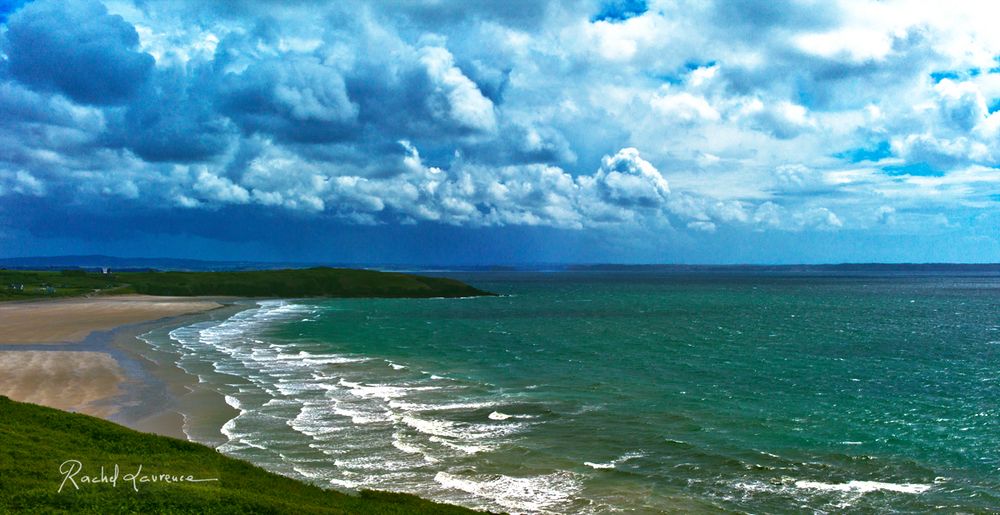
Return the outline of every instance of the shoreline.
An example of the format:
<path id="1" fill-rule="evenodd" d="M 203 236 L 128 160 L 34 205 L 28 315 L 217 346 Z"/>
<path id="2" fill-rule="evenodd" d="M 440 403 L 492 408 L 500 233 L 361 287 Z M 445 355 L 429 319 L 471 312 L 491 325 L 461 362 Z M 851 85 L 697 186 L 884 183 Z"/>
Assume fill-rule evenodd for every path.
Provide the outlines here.
<path id="1" fill-rule="evenodd" d="M 209 320 L 221 320 L 254 306 L 253 299 L 222 297 L 167 298 L 129 296 L 125 297 L 92 297 L 4 303 L 5 317 L 17 319 L 21 327 L 8 333 L 0 346 L 0 383 L 0 394 L 20 400 L 99 417 L 137 430 L 202 443 L 214 447 L 226 441 L 220 430 L 226 420 L 238 414 L 219 393 L 199 386 L 197 378 L 180 369 L 167 355 L 141 339 L 141 335 L 157 330 L 171 329 Z M 106 327 L 108 318 L 80 322 L 95 308 L 109 303 L 123 304 L 133 311 L 113 314 L 119 319 L 140 319 Z M 57 330 L 52 330 L 50 316 L 66 315 L 66 308 L 84 311 Z M 86 334 L 71 341 L 45 341 L 44 335 L 78 333 L 85 330 Z M 35 336 L 25 335 L 25 326 L 46 327 Z M 197 435 L 188 435 L 187 426 L 197 424 Z M 164 311 L 181 313 L 160 316 Z M 31 343 L 9 343 L 10 339 Z"/>
<path id="2" fill-rule="evenodd" d="M 84 341 L 94 332 L 111 331 L 123 326 L 165 319 L 172 317 L 206 312 L 233 301 L 233 297 L 163 297 L 131 294 L 115 296 L 73 297 L 40 301 L 16 301 L 0 303 L 0 326 L 4 329 L 0 335 L 0 350 L 9 345 L 33 344 L 38 345 L 55 345 L 79 343 Z"/>
<path id="3" fill-rule="evenodd" d="M 129 378 L 125 381 L 134 388 L 108 400 L 119 409 L 109 420 L 137 430 L 197 442 L 215 447 L 225 442 L 221 429 L 226 422 L 240 413 L 227 403 L 221 393 L 201 386 L 197 377 L 181 369 L 173 360 L 174 355 L 159 350 L 140 337 L 154 331 L 169 330 L 211 320 L 223 320 L 239 312 L 254 308 L 253 304 L 244 304 L 229 299 L 219 307 L 202 313 L 181 315 L 135 325 L 118 327 L 110 332 L 107 345 L 112 351 L 131 364 Z M 197 425 L 192 435 L 190 429 L 191 423 Z M 248 302 L 252 299 L 240 299 Z"/>

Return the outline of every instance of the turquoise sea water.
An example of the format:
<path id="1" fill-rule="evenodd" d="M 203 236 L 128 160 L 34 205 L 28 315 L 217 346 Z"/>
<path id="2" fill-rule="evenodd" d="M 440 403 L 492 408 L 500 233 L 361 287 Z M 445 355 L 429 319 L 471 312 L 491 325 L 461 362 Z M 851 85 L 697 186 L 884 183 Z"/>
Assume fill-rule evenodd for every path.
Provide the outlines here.
<path id="1" fill-rule="evenodd" d="M 399 490 L 469 506 L 514 512 L 582 513 L 698 511 L 775 512 L 991 511 L 1000 509 L 1000 277 L 897 276 L 837 277 L 827 276 L 563 272 L 559 273 L 473 273 L 458 277 L 504 296 L 474 299 L 265 301 L 221 323 L 209 322 L 144 336 L 152 345 L 176 353 L 178 364 L 224 395 L 241 414 L 226 424 L 224 452 L 324 486 Z"/>

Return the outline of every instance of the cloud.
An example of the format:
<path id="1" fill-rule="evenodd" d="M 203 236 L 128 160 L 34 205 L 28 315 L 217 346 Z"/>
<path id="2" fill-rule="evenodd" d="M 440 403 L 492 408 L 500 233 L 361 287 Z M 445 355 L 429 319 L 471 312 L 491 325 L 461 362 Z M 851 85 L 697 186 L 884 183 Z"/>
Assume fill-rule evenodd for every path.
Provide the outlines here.
<path id="1" fill-rule="evenodd" d="M 46 90 L 55 90 L 79 102 L 93 104 L 110 104 L 121 103 L 133 95 L 142 84 L 153 67 L 154 60 L 150 55 L 136 51 L 139 41 L 135 28 L 119 16 L 109 15 L 103 4 L 94 0 L 38 0 L 28 4 L 13 14 L 8 21 L 4 46 L 10 75 L 28 85 Z"/>
<path id="2" fill-rule="evenodd" d="M 222 112 L 230 117 L 248 134 L 263 133 L 292 141 L 307 142 L 326 142 L 352 138 L 359 107 L 350 100 L 343 77 L 336 68 L 324 65 L 314 57 L 291 56 L 286 59 L 269 59 L 255 62 L 239 73 L 225 73 L 221 78 L 217 93 Z"/>
<path id="3" fill-rule="evenodd" d="M 748 101 L 740 108 L 738 117 L 748 120 L 751 127 L 769 134 L 779 139 L 791 139 L 798 136 L 814 127 L 814 123 L 810 118 L 806 109 L 802 106 L 786 101 L 780 101 L 771 105 L 766 105 L 756 98 Z"/>
<path id="4" fill-rule="evenodd" d="M 650 208 L 660 206 L 666 199 L 670 192 L 667 181 L 652 164 L 641 158 L 637 149 L 633 148 L 620 149 L 614 156 L 605 156 L 598 171 L 593 178 L 592 182 L 604 200 L 617 205 L 627 207 L 643 207 Z M 592 181 L 584 179 L 587 184 Z"/>
<path id="5" fill-rule="evenodd" d="M 940 112 L 944 122 L 949 125 L 955 130 L 962 132 L 968 132 L 984 121 L 989 113 L 984 97 L 976 86 L 970 82 L 956 83 L 949 79 L 943 79 L 933 89 L 938 96 Z"/>
<path id="6" fill-rule="evenodd" d="M 236 133 L 235 123 L 216 111 L 211 98 L 200 93 L 202 89 L 208 87 L 204 70 L 185 71 L 180 69 L 157 70 L 141 96 L 128 103 L 123 113 L 117 113 L 105 142 L 110 146 L 121 146 L 129 149 L 142 158 L 151 162 L 192 162 L 201 161 L 217 155 L 233 143 Z"/>
<path id="7" fill-rule="evenodd" d="M 7 170 L 0 170 L 0 196 L 12 194 L 16 194 L 28 196 L 40 197 L 45 195 L 45 187 L 44 183 L 30 174 L 22 170 L 13 171 Z"/>
<path id="8" fill-rule="evenodd" d="M 819 207 L 797 214 L 796 218 L 801 228 L 806 229 L 812 228 L 822 230 L 836 230 L 843 227 L 843 222 L 835 213 L 824 207 Z"/>
<path id="9" fill-rule="evenodd" d="M 667 93 L 654 96 L 650 102 L 651 107 L 659 113 L 671 119 L 683 123 L 692 123 L 717 121 L 721 118 L 719 112 L 708 103 L 704 98 L 685 92 L 674 94 Z"/>
<path id="10" fill-rule="evenodd" d="M 440 91 L 447 98 L 447 103 L 435 115 L 442 118 L 449 118 L 460 126 L 473 130 L 491 132 L 497 128 L 492 102 L 482 94 L 475 82 L 466 77 L 455 64 L 453 56 L 447 49 L 440 47 L 423 47 L 420 52 L 420 61 L 426 68 L 436 90 Z"/>
<path id="11" fill-rule="evenodd" d="M 687 224 L 687 228 L 709 233 L 715 232 L 717 227 L 714 223 L 706 221 L 692 221 Z"/>
<path id="12" fill-rule="evenodd" d="M 131 1 L 38 1 L 0 3 L 0 190 L 6 198 L 34 198 L 27 210 L 66 205 L 98 211 L 124 201 L 132 210 L 180 217 L 242 208 L 263 214 L 380 227 L 443 226 L 467 229 L 516 226 L 630 233 L 700 232 L 704 238 L 746 232 L 912 231 L 917 211 L 943 213 L 954 228 L 969 229 L 975 211 L 995 209 L 1000 161 L 1000 73 L 995 72 L 1000 40 L 985 14 L 970 5 L 941 6 L 910 2 L 850 3 L 796 1 L 777 7 L 755 2 L 711 2 L 678 7 L 668 2 L 427 2 L 403 0 L 385 3 L 303 1 L 264 7 L 256 2 Z"/>
<path id="13" fill-rule="evenodd" d="M 247 204 L 250 199 L 250 194 L 246 189 L 234 183 L 226 178 L 213 175 L 206 170 L 201 170 L 198 174 L 192 188 L 196 192 L 201 194 L 204 198 L 224 203 Z"/>
<path id="14" fill-rule="evenodd" d="M 876 223 L 881 224 L 892 224 L 896 223 L 896 212 L 895 208 L 888 206 L 880 206 L 875 212 L 875 217 Z"/>

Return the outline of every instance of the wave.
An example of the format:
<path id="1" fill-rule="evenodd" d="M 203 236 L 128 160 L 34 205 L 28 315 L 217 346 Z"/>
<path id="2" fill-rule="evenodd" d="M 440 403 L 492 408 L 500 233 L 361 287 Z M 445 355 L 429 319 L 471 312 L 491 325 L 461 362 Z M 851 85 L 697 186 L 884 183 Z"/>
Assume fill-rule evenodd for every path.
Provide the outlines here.
<path id="1" fill-rule="evenodd" d="M 632 459 L 644 457 L 647 454 L 640 452 L 629 452 L 611 461 L 606 463 L 584 462 L 585 465 L 595 469 L 615 469 L 619 464 L 624 463 Z"/>
<path id="2" fill-rule="evenodd" d="M 838 483 L 836 484 L 805 480 L 799 480 L 794 483 L 797 488 L 827 491 L 844 492 L 854 492 L 863 494 L 878 491 L 888 491 L 900 493 L 919 494 L 931 489 L 932 485 L 913 483 L 893 483 L 873 481 L 866 481 L 852 480 L 845 483 Z"/>
<path id="3" fill-rule="evenodd" d="M 542 416 L 521 414 L 534 403 L 498 390 L 494 385 L 438 375 L 400 360 L 332 351 L 324 342 L 283 341 L 274 330 L 277 326 L 321 319 L 322 307 L 288 301 L 264 301 L 223 321 L 202 322 L 170 331 L 164 340 L 179 356 L 178 365 L 224 395 L 227 403 L 239 412 L 220 429 L 227 440 L 218 450 L 278 472 L 299 477 L 324 486 L 400 490 L 482 508 L 534 511 L 565 501 L 579 488 L 579 478 L 562 472 L 530 477 L 463 475 L 454 473 L 458 465 L 468 473 L 476 472 L 467 462 L 470 456 L 493 452 L 515 441 L 514 436 L 546 421 Z"/>
<path id="4" fill-rule="evenodd" d="M 555 509 L 570 502 L 582 488 L 581 480 L 578 475 L 564 471 L 551 474 L 528 477 L 514 477 L 500 474 L 486 475 L 462 476 L 443 471 L 437 473 L 434 478 L 436 482 L 447 488 L 458 490 L 480 497 L 491 499 L 498 505 L 511 510 L 531 512 L 543 512 Z"/>

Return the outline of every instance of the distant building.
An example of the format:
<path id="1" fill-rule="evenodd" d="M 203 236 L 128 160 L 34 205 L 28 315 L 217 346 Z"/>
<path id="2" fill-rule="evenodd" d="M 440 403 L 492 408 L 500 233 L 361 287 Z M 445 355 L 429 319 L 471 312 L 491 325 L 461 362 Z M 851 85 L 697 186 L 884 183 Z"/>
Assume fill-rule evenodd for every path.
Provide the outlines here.
<path id="1" fill-rule="evenodd" d="M 109 274 L 110 272 L 110 268 L 108 267 L 102 267 L 101 269 L 101 273 L 105 275 Z"/>

